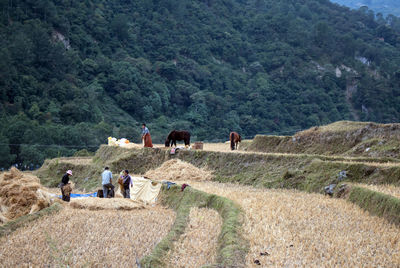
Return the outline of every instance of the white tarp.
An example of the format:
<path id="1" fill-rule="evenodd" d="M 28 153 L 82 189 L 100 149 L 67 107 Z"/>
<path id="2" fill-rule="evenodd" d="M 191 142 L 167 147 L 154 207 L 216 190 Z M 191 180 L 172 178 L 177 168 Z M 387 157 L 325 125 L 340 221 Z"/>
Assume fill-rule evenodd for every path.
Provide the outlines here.
<path id="1" fill-rule="evenodd" d="M 143 202 L 148 204 L 152 204 L 156 202 L 157 198 L 158 195 L 161 188 L 161 183 L 154 183 L 150 180 L 143 177 L 131 177 L 133 186 L 130 187 L 130 196 L 132 200 L 137 201 Z M 118 186 L 118 190 L 116 191 L 116 195 L 121 196 L 123 196 L 122 195 Z"/>

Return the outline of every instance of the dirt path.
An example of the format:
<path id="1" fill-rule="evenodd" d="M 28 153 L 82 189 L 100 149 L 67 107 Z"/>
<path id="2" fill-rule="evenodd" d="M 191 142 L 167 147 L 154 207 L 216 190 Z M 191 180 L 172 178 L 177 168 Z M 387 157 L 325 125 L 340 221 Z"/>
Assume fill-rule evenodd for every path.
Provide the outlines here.
<path id="1" fill-rule="evenodd" d="M 333 199 L 317 194 L 310 194 L 296 191 L 282 190 L 263 190 L 250 187 L 234 185 L 227 185 L 210 182 L 189 182 L 191 186 L 207 192 L 227 197 L 241 205 L 245 213 L 244 225 L 245 236 L 250 242 L 250 251 L 246 260 L 248 267 L 261 267 L 254 263 L 257 259 L 263 267 L 400 267 L 400 228 L 390 224 L 383 219 L 370 215 L 354 205 L 340 199 Z"/>
<path id="2" fill-rule="evenodd" d="M 149 254 L 154 247 L 169 231 L 175 219 L 175 213 L 171 210 L 158 207 L 148 208 L 140 210 L 128 211 L 111 210 L 91 211 L 84 209 L 75 209 L 67 207 L 56 215 L 45 217 L 0 239 L 0 267 L 67 267 L 91 267 L 95 266 L 102 267 L 116 267 L 135 266 L 135 261 Z"/>

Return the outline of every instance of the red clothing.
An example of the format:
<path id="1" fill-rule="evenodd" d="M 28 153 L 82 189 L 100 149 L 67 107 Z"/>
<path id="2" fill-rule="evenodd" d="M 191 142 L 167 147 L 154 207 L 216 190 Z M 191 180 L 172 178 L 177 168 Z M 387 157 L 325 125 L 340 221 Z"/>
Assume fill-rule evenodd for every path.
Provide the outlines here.
<path id="1" fill-rule="evenodd" d="M 153 147 L 152 140 L 150 134 L 151 133 L 146 133 L 144 136 L 144 147 L 151 147 L 151 148 Z"/>

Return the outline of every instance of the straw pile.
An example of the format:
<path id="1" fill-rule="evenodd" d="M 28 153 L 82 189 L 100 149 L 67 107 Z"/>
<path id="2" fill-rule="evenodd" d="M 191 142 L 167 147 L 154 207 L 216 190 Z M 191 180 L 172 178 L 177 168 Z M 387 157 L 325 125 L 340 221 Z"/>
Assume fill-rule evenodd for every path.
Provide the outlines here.
<path id="1" fill-rule="evenodd" d="M 39 179 L 35 176 L 29 174 L 25 174 L 13 167 L 10 171 L 10 173 L 5 173 L 0 176 L 0 223 L 4 223 L 8 221 L 30 213 L 36 212 L 48 206 L 53 202 L 51 198 L 44 188 L 41 187 Z"/>
<path id="2" fill-rule="evenodd" d="M 167 257 L 168 267 L 200 267 L 213 264 L 215 261 L 217 250 L 217 241 L 221 230 L 222 220 L 217 211 L 205 208 L 199 208 L 191 208 L 189 217 L 189 221 L 184 234 L 182 234 L 179 240 L 174 243 L 173 251 L 169 253 Z"/>
<path id="3" fill-rule="evenodd" d="M 117 198 L 101 198 L 90 197 L 86 198 L 77 198 L 71 199 L 70 206 L 73 208 L 79 209 L 98 210 L 128 210 L 143 209 L 144 206 L 134 201 L 129 199 Z"/>
<path id="4" fill-rule="evenodd" d="M 191 186 L 207 192 L 227 197 L 241 205 L 245 213 L 244 223 L 245 237 L 250 243 L 250 249 L 246 259 L 247 267 L 261 267 L 254 263 L 257 259 L 263 267 L 400 267 L 400 228 L 390 224 L 384 219 L 370 215 L 358 207 L 342 199 L 333 199 L 317 194 L 309 194 L 301 192 L 285 190 L 263 190 L 250 187 L 234 185 L 227 185 L 209 182 L 194 182 L 189 182 Z"/>
<path id="5" fill-rule="evenodd" d="M 29 225 L 19 229 L 6 237 L 0 238 L 0 245 L 7 245 L 0 248 L 0 266 L 5 267 L 129 267 L 135 266 L 136 258 L 140 259 L 144 256 L 150 254 L 155 245 L 168 233 L 175 219 L 175 213 L 171 210 L 158 207 L 152 207 L 144 210 L 126 211 L 118 211 L 106 210 L 102 211 L 76 210 L 67 206 L 64 210 L 50 217 L 46 216 L 41 218 Z"/>
<path id="6" fill-rule="evenodd" d="M 146 172 L 144 176 L 152 180 L 158 180 L 158 181 L 162 180 L 183 181 L 191 180 L 196 181 L 211 180 L 212 178 L 211 172 L 196 167 L 189 163 L 182 161 L 178 159 L 173 159 L 163 163 L 160 167 L 154 170 L 150 170 Z"/>

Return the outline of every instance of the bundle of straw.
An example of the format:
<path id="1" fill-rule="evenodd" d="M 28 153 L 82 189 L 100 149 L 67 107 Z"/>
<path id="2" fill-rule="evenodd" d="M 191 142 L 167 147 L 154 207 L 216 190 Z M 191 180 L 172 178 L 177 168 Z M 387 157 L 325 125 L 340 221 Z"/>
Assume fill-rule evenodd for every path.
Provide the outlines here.
<path id="1" fill-rule="evenodd" d="M 38 211 L 49 206 L 52 202 L 52 198 L 43 187 L 41 187 L 39 179 L 35 176 L 29 174 L 25 174 L 13 167 L 9 173 L 2 174 L 0 177 L 0 223 L 4 223 L 12 219 L 31 213 Z"/>

